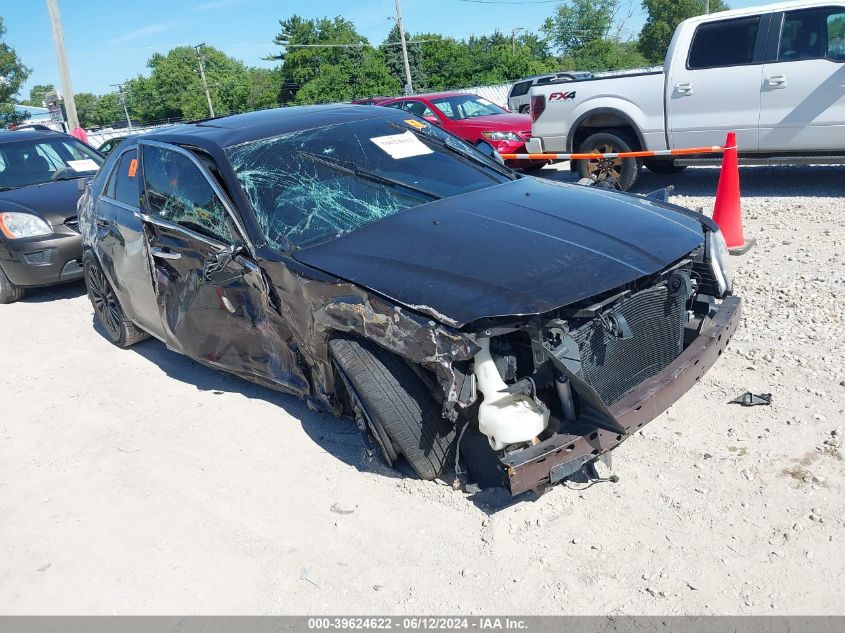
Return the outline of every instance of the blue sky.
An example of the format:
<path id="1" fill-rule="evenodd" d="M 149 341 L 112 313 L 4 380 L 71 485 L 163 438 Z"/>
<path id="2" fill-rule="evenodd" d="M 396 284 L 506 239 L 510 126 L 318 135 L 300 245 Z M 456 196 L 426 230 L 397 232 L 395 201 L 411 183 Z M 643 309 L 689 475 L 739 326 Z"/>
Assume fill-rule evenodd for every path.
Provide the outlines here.
<path id="1" fill-rule="evenodd" d="M 341 15 L 354 23 L 360 32 L 376 45 L 382 41 L 392 26 L 391 17 L 396 14 L 394 0 L 143 0 L 132 2 L 125 0 L 59 0 L 74 91 L 101 94 L 112 90 L 110 85 L 147 72 L 145 62 L 153 52 L 165 52 L 175 46 L 205 42 L 250 65 L 273 66 L 260 58 L 279 49 L 271 44 L 279 29 L 278 21 L 296 13 L 307 18 Z M 402 0 L 403 19 L 408 32 L 437 32 L 459 38 L 519 27 L 536 30 L 553 11 L 555 5 L 548 1 L 528 0 L 498 0 L 501 5 L 459 0 Z M 20 0 L 16 2 L 3 2 L 0 9 L 7 31 L 6 38 L 33 72 L 20 94 L 24 99 L 33 84 L 59 83 L 48 11 L 44 0 Z M 644 20 L 638 0 L 622 0 L 622 5 L 633 7 L 630 29 L 638 30 Z M 760 0 L 728 0 L 733 8 L 766 3 Z"/>

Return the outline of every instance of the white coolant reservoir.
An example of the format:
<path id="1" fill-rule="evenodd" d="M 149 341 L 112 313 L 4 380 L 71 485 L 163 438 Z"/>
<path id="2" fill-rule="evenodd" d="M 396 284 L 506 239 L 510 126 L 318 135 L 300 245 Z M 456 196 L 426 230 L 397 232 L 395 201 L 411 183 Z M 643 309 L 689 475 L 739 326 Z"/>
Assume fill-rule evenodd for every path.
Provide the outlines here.
<path id="1" fill-rule="evenodd" d="M 479 338 L 475 341 L 482 349 L 474 356 L 474 371 L 478 387 L 484 397 L 478 411 L 479 430 L 487 436 L 493 450 L 500 450 L 511 444 L 531 441 L 548 426 L 549 410 L 541 411 L 533 399 L 525 395 L 501 393 L 507 386 L 501 377 L 490 353 L 490 338 Z"/>

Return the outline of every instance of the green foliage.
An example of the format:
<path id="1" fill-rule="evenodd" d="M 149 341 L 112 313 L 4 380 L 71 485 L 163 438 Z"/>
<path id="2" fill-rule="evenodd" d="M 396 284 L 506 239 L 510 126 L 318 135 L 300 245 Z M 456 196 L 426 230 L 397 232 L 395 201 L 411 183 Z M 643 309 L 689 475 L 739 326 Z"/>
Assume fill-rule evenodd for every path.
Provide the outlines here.
<path id="1" fill-rule="evenodd" d="M 647 14 L 647 18 L 640 34 L 638 47 L 643 56 L 651 63 L 659 63 L 663 62 L 676 27 L 685 19 L 703 14 L 705 9 L 705 0 L 643 0 L 642 5 Z M 723 0 L 710 0 L 710 13 L 729 9 Z"/>
<path id="2" fill-rule="evenodd" d="M 296 91 L 294 102 L 298 104 L 329 103 L 376 95 L 388 95 L 397 94 L 400 90 L 399 82 L 389 71 L 381 52 L 373 48 L 355 49 L 356 54 L 338 63 L 324 65 L 318 74 Z"/>
<path id="3" fill-rule="evenodd" d="M 52 84 L 40 84 L 32 87 L 29 94 L 29 98 L 26 100 L 21 102 L 22 104 L 37 107 L 43 107 L 44 98 L 47 92 L 55 91 L 55 86 Z"/>
<path id="4" fill-rule="evenodd" d="M 379 48 L 382 54 L 389 72 L 403 87 L 406 82 L 406 77 L 398 25 L 395 24 Z M 413 85 L 416 91 L 428 90 L 428 81 L 422 63 L 423 56 L 420 44 L 414 43 L 410 36 L 406 32 L 405 37 L 407 45 L 409 64 Z"/>
<path id="5" fill-rule="evenodd" d="M 563 56 L 576 56 L 583 49 L 598 40 L 606 39 L 613 24 L 614 18 L 619 5 L 619 0 L 568 0 L 556 8 L 554 14 L 544 22 L 542 30 L 553 49 Z"/>
<path id="6" fill-rule="evenodd" d="M 74 95 L 78 118 L 80 126 L 84 128 L 99 125 L 96 121 L 98 101 L 98 97 L 92 93 L 82 92 Z"/>
<path id="7" fill-rule="evenodd" d="M 288 19 L 279 21 L 281 30 L 272 43 L 285 48 L 284 52 L 269 56 L 268 59 L 282 61 L 281 73 L 283 82 L 280 90 L 279 99 L 281 103 L 290 103 L 296 99 L 297 93 L 306 83 L 324 74 L 342 82 L 337 87 L 338 94 L 349 93 L 348 78 L 342 77 L 343 70 L 365 62 L 364 49 L 370 45 L 365 37 L 357 33 L 353 24 L 342 17 L 314 19 L 305 19 L 295 15 Z M 334 92 L 324 76 L 320 81 L 321 85 L 330 91 L 321 93 L 320 102 L 333 99 L 323 96 Z M 323 44 L 355 46 L 316 46 Z M 316 88 L 309 92 L 317 96 Z"/>
<path id="8" fill-rule="evenodd" d="M 14 97 L 31 72 L 22 62 L 13 48 L 3 41 L 3 37 L 6 32 L 2 17 L 0 17 L 0 125 L 4 126 L 12 123 L 16 123 L 25 118 L 15 112 L 14 105 Z"/>
<path id="9" fill-rule="evenodd" d="M 639 52 L 636 43 L 619 41 L 614 39 L 599 39 L 591 42 L 584 46 L 569 60 L 571 69 L 576 70 L 596 71 L 621 70 L 647 66 L 647 61 Z"/>

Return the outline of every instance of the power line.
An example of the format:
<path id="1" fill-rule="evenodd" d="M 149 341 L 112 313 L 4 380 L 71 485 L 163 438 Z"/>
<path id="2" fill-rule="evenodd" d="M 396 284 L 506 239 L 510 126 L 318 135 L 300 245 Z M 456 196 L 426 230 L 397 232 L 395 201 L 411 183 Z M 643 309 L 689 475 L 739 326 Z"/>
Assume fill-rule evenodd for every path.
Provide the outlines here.
<path id="1" fill-rule="evenodd" d="M 523 1 L 507 0 L 457 0 L 463 2 L 468 2 L 486 4 L 520 5 L 541 4 L 560 4 L 563 0 L 527 0 Z"/>

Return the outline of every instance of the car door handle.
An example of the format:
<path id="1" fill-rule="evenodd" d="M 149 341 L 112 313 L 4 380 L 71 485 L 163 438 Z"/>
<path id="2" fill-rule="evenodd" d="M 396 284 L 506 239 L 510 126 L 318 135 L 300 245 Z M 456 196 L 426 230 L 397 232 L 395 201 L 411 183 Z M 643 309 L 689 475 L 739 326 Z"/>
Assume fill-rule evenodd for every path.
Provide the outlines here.
<path id="1" fill-rule="evenodd" d="M 774 86 L 786 87 L 787 83 L 787 75 L 771 75 L 766 78 L 767 85 Z"/>
<path id="2" fill-rule="evenodd" d="M 676 89 L 677 93 L 682 94 L 693 94 L 694 90 L 692 83 L 680 83 L 676 85 Z"/>
<path id="3" fill-rule="evenodd" d="M 157 247 L 151 247 L 151 253 L 154 257 L 162 259 L 173 260 L 177 260 L 181 258 L 181 254 L 180 253 L 167 250 Z"/>

